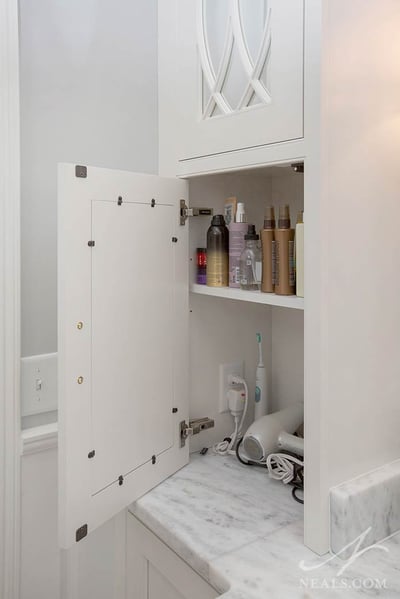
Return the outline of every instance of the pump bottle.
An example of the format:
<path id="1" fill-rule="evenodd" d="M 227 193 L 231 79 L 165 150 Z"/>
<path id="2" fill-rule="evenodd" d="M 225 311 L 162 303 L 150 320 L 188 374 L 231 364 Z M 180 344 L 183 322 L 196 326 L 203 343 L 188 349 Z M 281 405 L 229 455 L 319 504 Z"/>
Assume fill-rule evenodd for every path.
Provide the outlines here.
<path id="1" fill-rule="evenodd" d="M 290 229 L 290 218 L 289 205 L 279 206 L 279 212 L 278 227 L 275 231 L 275 240 L 273 245 L 273 249 L 275 265 L 275 293 L 279 295 L 293 295 L 295 292 L 295 276 L 294 253 L 294 229 Z"/>

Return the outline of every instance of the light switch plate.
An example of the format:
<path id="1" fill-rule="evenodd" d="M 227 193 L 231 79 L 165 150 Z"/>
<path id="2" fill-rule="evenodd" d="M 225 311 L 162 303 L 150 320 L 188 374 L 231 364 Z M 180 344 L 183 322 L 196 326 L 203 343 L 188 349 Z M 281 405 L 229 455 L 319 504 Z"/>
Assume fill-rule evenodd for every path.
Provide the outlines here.
<path id="1" fill-rule="evenodd" d="M 23 417 L 50 411 L 57 410 L 57 353 L 45 354 L 26 357 L 21 359 L 21 414 Z"/>
<path id="2" fill-rule="evenodd" d="M 219 403 L 219 413 L 223 413 L 228 411 L 228 407 L 227 392 L 229 390 L 230 386 L 228 382 L 228 376 L 233 375 L 239 376 L 243 378 L 244 369 L 244 365 L 243 361 L 225 364 L 220 364 L 219 371 L 220 384 Z"/>

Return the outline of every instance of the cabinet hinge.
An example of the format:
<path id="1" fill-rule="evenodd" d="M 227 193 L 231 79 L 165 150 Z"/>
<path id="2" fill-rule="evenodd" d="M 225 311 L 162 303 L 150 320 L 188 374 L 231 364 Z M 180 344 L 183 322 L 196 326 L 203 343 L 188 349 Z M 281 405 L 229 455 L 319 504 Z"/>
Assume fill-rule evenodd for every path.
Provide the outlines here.
<path id="1" fill-rule="evenodd" d="M 89 525 L 85 524 L 76 530 L 76 534 L 75 539 L 76 537 L 76 542 L 78 542 L 82 539 L 87 536 L 88 532 L 88 526 Z"/>
<path id="2" fill-rule="evenodd" d="M 123 475 L 120 475 L 118 478 L 118 482 L 119 486 L 122 486 L 124 481 L 124 479 Z"/>
<path id="3" fill-rule="evenodd" d="M 94 247 L 95 245 L 95 241 L 93 240 L 89 240 L 88 242 L 88 246 L 90 247 Z"/>
<path id="4" fill-rule="evenodd" d="M 154 208 L 156 204 L 156 200 L 153 198 L 151 201 L 151 207 Z"/>
<path id="5" fill-rule="evenodd" d="M 298 163 L 293 163 L 291 164 L 291 168 L 292 168 L 294 172 L 300 173 L 304 173 L 304 163 L 300 162 Z"/>
<path id="6" fill-rule="evenodd" d="M 120 206 L 122 205 L 123 201 L 122 196 L 119 196 L 117 201 L 117 205 Z"/>
<path id="7" fill-rule="evenodd" d="M 188 425 L 185 421 L 180 421 L 180 431 L 181 447 L 185 447 L 186 441 L 188 437 L 199 433 L 210 428 L 213 428 L 215 424 L 213 419 L 207 417 L 202 418 L 190 420 Z"/>
<path id="8" fill-rule="evenodd" d="M 213 216 L 213 208 L 189 208 L 186 204 L 185 200 L 180 200 L 180 224 L 181 226 L 185 225 L 186 221 L 188 217 L 199 216 Z"/>
<path id="9" fill-rule="evenodd" d="M 151 460 L 153 465 L 156 464 L 156 455 L 153 455 Z"/>

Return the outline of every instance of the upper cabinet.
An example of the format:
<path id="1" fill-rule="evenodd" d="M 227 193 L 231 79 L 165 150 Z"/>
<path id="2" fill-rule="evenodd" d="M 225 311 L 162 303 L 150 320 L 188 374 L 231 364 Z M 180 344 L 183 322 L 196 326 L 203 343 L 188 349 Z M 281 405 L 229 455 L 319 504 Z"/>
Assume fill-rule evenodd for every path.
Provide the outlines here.
<path id="1" fill-rule="evenodd" d="M 303 138 L 303 64 L 304 0 L 178 0 L 177 64 L 176 77 L 177 94 L 176 99 L 180 114 L 181 136 L 178 159 L 182 160 L 299 139 Z"/>

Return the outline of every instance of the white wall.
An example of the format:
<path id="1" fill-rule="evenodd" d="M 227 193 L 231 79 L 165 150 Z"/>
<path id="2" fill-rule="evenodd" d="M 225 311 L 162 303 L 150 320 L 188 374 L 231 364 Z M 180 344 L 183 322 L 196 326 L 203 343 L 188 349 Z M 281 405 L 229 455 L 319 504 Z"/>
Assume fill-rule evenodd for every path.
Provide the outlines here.
<path id="1" fill-rule="evenodd" d="M 157 0 L 121 0 L 114 2 L 103 0 L 20 0 L 22 188 L 22 356 L 53 352 L 57 350 L 56 321 L 57 302 L 56 295 L 56 164 L 63 161 L 146 172 L 158 172 L 157 68 Z"/>
<path id="2" fill-rule="evenodd" d="M 157 0 L 84 0 L 20 0 L 22 189 L 22 355 L 26 356 L 57 351 L 56 244 L 57 221 L 56 164 L 62 161 L 146 172 L 158 172 L 157 63 Z M 57 547 L 56 497 L 57 493 L 56 449 L 22 457 L 21 599 L 58 599 L 62 580 L 65 598 L 77 599 L 122 597 L 120 583 L 124 561 L 120 551 L 123 527 L 114 519 L 83 541 L 73 554 L 60 556 Z"/>

